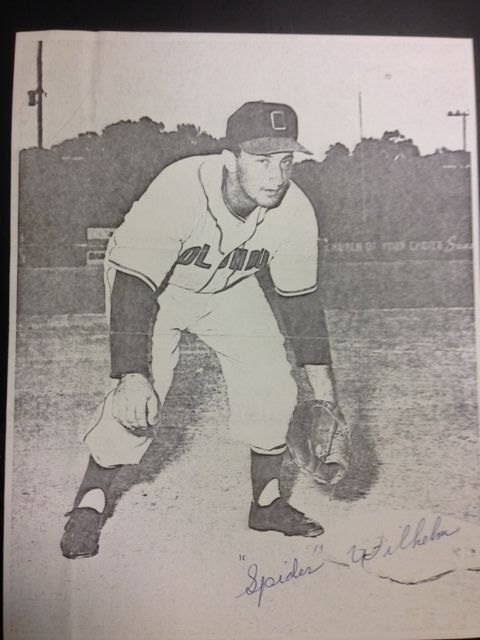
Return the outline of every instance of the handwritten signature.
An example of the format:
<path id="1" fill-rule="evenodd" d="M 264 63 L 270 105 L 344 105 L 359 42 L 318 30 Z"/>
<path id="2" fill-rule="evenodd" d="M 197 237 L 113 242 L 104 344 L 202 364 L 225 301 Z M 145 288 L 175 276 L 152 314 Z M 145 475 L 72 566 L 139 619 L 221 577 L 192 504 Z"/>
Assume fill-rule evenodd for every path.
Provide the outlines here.
<path id="1" fill-rule="evenodd" d="M 398 552 L 429 545 L 445 537 L 449 537 L 457 533 L 460 529 L 460 526 L 450 531 L 446 529 L 442 529 L 442 521 L 441 516 L 437 516 L 431 529 L 427 529 L 427 522 L 425 517 L 420 518 L 416 525 L 406 524 L 403 528 L 398 541 L 392 543 L 382 534 L 378 537 L 378 541 L 374 546 L 370 547 L 360 548 L 355 544 L 348 550 L 347 554 L 353 563 L 361 563 L 362 567 L 367 562 L 372 560 L 377 557 L 384 557 L 392 556 Z"/>
<path id="2" fill-rule="evenodd" d="M 386 558 L 394 555 L 399 552 L 405 551 L 432 544 L 444 538 L 452 536 L 459 531 L 460 527 L 450 530 L 442 526 L 442 516 L 437 516 L 431 527 L 428 526 L 426 518 L 422 516 L 416 524 L 405 524 L 402 529 L 398 540 L 392 542 L 383 533 L 378 538 L 378 542 L 370 547 L 360 547 L 356 544 L 352 545 L 346 553 L 354 564 L 361 563 L 361 566 L 377 557 Z M 298 558 L 293 558 L 291 567 L 287 573 L 280 573 L 274 576 L 266 575 L 261 575 L 257 563 L 250 564 L 247 571 L 249 582 L 243 591 L 237 597 L 246 596 L 257 596 L 257 606 L 261 607 L 264 592 L 268 589 L 314 574 L 324 566 L 325 562 L 321 563 L 313 568 L 309 565 L 303 568 L 299 566 Z M 323 544 L 319 550 L 323 551 Z"/>
<path id="3" fill-rule="evenodd" d="M 258 595 L 257 606 L 261 606 L 263 595 L 265 590 L 284 584 L 292 580 L 296 580 L 314 574 L 324 566 L 324 562 L 314 568 L 307 566 L 303 568 L 299 567 L 298 558 L 294 558 L 292 562 L 291 569 L 285 574 L 280 574 L 274 577 L 272 576 L 258 575 L 259 571 L 257 563 L 252 563 L 248 568 L 247 573 L 250 581 L 244 590 L 236 597 Z"/>

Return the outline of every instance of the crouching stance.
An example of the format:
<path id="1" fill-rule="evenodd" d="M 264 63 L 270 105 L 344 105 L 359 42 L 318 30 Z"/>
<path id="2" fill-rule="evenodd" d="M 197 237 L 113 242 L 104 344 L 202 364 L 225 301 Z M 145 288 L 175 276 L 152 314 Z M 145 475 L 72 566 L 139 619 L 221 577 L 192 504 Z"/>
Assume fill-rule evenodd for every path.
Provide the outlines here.
<path id="1" fill-rule="evenodd" d="M 110 319 L 111 374 L 115 388 L 107 395 L 99 422 L 85 437 L 91 453 L 86 473 L 77 494 L 60 545 L 66 558 L 89 557 L 98 553 L 100 533 L 106 518 L 112 483 L 123 464 L 139 464 L 152 440 L 152 431 L 172 381 L 182 330 L 194 333 L 217 353 L 228 389 L 231 436 L 250 446 L 252 495 L 248 526 L 257 531 L 277 531 L 289 536 L 317 536 L 324 532 L 322 526 L 293 507 L 281 494 L 279 485 L 289 423 L 297 401 L 297 390 L 286 355 L 284 339 L 263 291 L 254 275 L 268 266 L 279 299 L 286 308 L 284 320 L 299 366 L 305 366 L 317 399 L 334 403 L 328 347 L 320 310 L 312 306 L 311 294 L 317 287 L 317 221 L 310 201 L 291 179 L 293 153 L 310 153 L 297 142 L 297 117 L 288 105 L 254 102 L 243 105 L 227 121 L 227 139 L 231 147 L 221 154 L 183 159 L 165 168 L 135 204 L 109 242 L 105 262 L 107 308 Z"/>

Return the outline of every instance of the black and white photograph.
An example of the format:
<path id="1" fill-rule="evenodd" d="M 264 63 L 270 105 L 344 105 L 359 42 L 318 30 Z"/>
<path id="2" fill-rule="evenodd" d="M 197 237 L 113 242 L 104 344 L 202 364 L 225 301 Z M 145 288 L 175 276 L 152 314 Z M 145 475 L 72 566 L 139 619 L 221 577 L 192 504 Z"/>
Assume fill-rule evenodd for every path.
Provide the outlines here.
<path id="1" fill-rule="evenodd" d="M 13 98 L 10 314 L 5 493 L 4 628 L 6 640 L 254 639 L 414 639 L 476 637 L 480 634 L 480 478 L 476 324 L 478 320 L 478 167 L 473 41 L 464 38 L 139 32 L 35 31 L 16 33 Z"/>

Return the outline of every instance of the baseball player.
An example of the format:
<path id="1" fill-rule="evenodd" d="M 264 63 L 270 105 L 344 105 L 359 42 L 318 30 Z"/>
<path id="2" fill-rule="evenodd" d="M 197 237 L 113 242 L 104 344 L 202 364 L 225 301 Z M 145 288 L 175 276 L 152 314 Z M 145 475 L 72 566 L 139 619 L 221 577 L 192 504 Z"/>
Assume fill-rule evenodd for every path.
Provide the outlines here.
<path id="1" fill-rule="evenodd" d="M 310 154 L 297 140 L 297 117 L 291 106 L 260 101 L 243 104 L 228 120 L 226 138 L 230 147 L 219 155 L 192 157 L 175 162 L 162 171 L 133 206 L 110 240 L 105 257 L 105 278 L 110 337 L 112 390 L 107 396 L 98 422 L 85 438 L 91 452 L 86 473 L 76 496 L 60 546 L 66 558 L 89 557 L 97 554 L 112 482 L 123 464 L 139 464 L 152 439 L 152 427 L 156 424 L 178 360 L 181 330 L 193 332 L 217 353 L 228 389 L 231 435 L 250 447 L 252 498 L 248 522 L 250 529 L 311 537 L 324 533 L 321 525 L 293 507 L 280 493 L 279 483 L 288 426 L 297 401 L 297 390 L 286 355 L 283 337 L 263 291 L 254 275 L 268 266 L 276 290 L 286 307 L 285 325 L 292 338 L 297 364 L 305 367 L 317 399 L 335 403 L 328 348 L 318 303 L 312 307 L 312 294 L 317 286 L 317 223 L 312 204 L 291 178 L 293 153 Z"/>

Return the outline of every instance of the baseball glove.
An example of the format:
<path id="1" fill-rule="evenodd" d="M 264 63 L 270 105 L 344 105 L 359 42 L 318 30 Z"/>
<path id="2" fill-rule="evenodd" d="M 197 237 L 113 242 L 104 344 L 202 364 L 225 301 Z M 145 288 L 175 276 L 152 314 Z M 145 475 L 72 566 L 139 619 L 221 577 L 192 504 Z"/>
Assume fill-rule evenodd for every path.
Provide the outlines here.
<path id="1" fill-rule="evenodd" d="M 330 402 L 315 400 L 300 402 L 296 407 L 291 420 L 287 437 L 287 444 L 295 462 L 300 469 L 313 476 L 316 481 L 322 484 L 335 485 L 347 474 L 352 453 L 352 449 L 350 431 L 338 406 Z"/>

